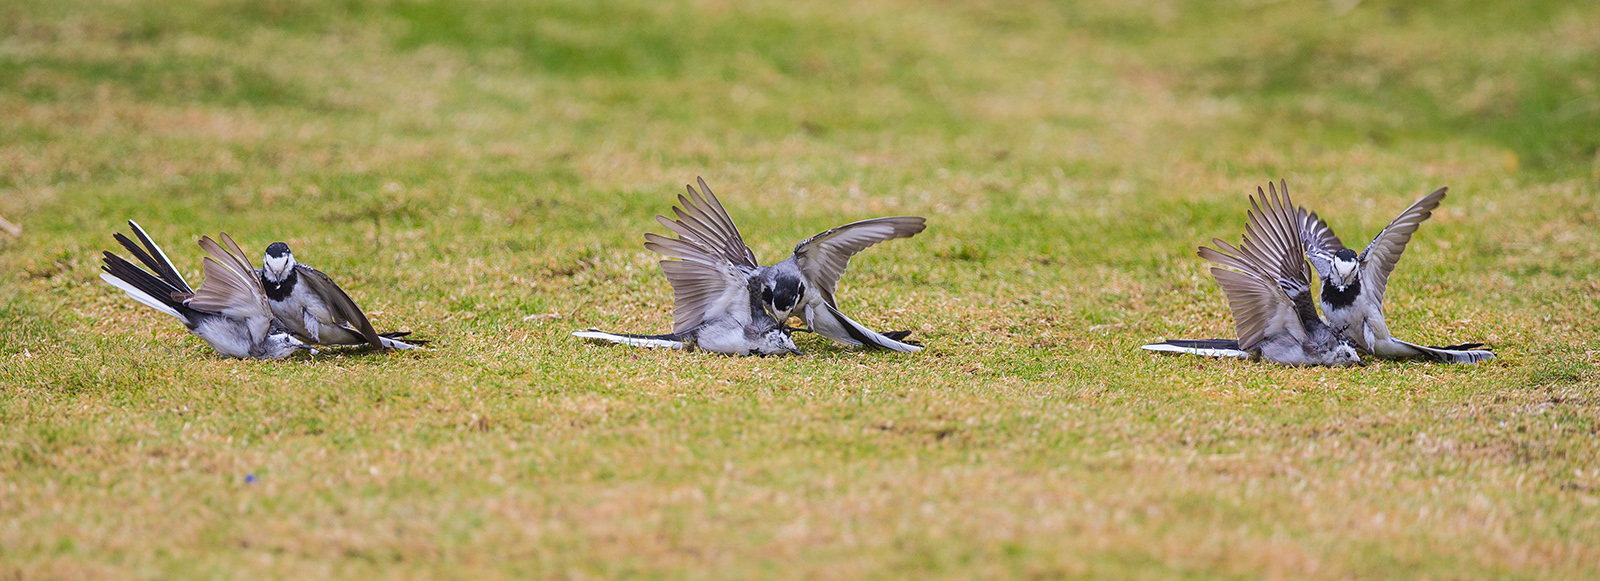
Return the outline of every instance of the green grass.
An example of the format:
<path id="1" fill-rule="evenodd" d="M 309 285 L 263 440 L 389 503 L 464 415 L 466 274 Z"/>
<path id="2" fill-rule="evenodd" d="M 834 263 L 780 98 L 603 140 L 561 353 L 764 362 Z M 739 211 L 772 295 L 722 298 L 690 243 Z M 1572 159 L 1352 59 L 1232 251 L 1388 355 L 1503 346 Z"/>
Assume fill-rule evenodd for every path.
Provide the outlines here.
<path id="1" fill-rule="evenodd" d="M 969 577 L 1582 578 L 1600 575 L 1600 153 L 1600 7 L 1584 3 L 1374 2 L 578 2 L 316 0 L 16 1 L 0 7 L 0 211 L 25 232 L 0 242 L 0 577 Z M 1389 286 L 1390 327 L 1417 342 L 1488 340 L 1502 358 L 1470 368 L 1387 361 L 1342 371 L 1156 356 L 1135 349 L 1156 337 L 1231 337 L 1225 304 L 1194 247 L 1241 234 L 1247 193 L 1279 176 L 1350 243 L 1368 239 L 1417 196 L 1450 185 L 1443 209 L 1420 230 Z M 585 327 L 656 333 L 670 328 L 671 292 L 640 237 L 697 175 L 708 179 L 762 260 L 777 261 L 801 238 L 849 221 L 894 213 L 928 216 L 927 232 L 862 253 L 841 284 L 843 310 L 877 329 L 911 328 L 930 348 L 914 356 L 856 352 L 801 335 L 805 358 L 749 359 L 592 346 L 568 335 Z M 142 223 L 188 273 L 198 271 L 197 237 L 224 230 L 253 250 L 280 239 L 345 285 L 382 329 L 410 329 L 437 342 L 430 353 L 338 351 L 281 362 L 224 361 L 169 320 L 97 280 L 98 254 L 130 217 Z"/>

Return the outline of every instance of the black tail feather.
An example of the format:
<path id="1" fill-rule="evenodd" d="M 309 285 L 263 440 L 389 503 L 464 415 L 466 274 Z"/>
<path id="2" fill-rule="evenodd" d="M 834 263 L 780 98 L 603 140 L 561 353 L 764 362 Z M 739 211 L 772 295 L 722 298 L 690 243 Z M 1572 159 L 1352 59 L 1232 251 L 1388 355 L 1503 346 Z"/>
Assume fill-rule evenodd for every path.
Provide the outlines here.
<path id="1" fill-rule="evenodd" d="M 114 233 L 114 238 L 160 279 L 172 286 L 179 292 L 193 294 L 193 289 L 189 287 L 171 264 L 160 258 L 162 254 L 152 240 L 134 223 L 130 220 L 129 225 L 146 247 L 142 249 L 121 233 Z"/>
<path id="2" fill-rule="evenodd" d="M 180 301 L 173 298 L 173 293 L 177 291 L 171 284 L 134 265 L 121 257 L 108 251 L 104 251 L 102 270 L 114 277 L 123 281 L 144 293 L 181 312 L 188 310 L 187 306 Z"/>
<path id="3" fill-rule="evenodd" d="M 1457 345 L 1440 347 L 1438 346 L 1428 346 L 1432 349 L 1460 351 L 1465 350 L 1474 350 L 1482 348 L 1485 344 L 1481 343 L 1465 343 Z"/>
<path id="4" fill-rule="evenodd" d="M 1237 340 L 1217 339 L 1206 339 L 1204 340 L 1166 340 L 1161 343 L 1182 348 L 1201 349 L 1220 349 L 1241 350 Z"/>
<path id="5" fill-rule="evenodd" d="M 652 335 L 648 334 L 635 334 L 604 331 L 590 327 L 587 331 L 632 338 L 673 341 L 682 341 L 685 339 L 681 335 L 674 333 Z"/>
<path id="6" fill-rule="evenodd" d="M 390 339 L 398 340 L 402 340 L 406 343 L 418 345 L 423 345 L 431 343 L 433 341 L 425 339 L 407 338 L 413 333 L 410 331 L 397 331 L 393 332 L 379 333 L 379 336 Z"/>
<path id="7" fill-rule="evenodd" d="M 911 335 L 912 331 L 908 330 L 882 332 L 878 333 L 889 339 L 911 345 L 919 346 L 923 346 L 920 341 L 910 340 L 907 338 Z"/>

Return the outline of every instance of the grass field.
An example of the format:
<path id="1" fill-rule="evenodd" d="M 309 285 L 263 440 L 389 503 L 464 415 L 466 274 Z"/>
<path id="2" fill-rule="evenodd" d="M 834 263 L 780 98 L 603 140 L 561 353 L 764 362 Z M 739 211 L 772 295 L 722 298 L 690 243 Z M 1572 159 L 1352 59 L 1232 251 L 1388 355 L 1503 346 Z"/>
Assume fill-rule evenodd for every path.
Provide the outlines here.
<path id="1" fill-rule="evenodd" d="M 339 0 L 13 0 L 0 5 L 0 215 L 22 227 L 20 238 L 0 232 L 0 578 L 473 577 L 764 577 L 1595 578 L 1600 572 L 1600 3 L 1041 1 L 756 2 Z M 1311 369 L 1151 355 L 1136 346 L 1161 337 L 1232 337 L 1225 301 L 1193 249 L 1242 232 L 1248 192 L 1278 177 L 1355 245 L 1432 188 L 1452 187 L 1441 211 L 1422 227 L 1389 285 L 1388 318 L 1397 335 L 1423 343 L 1489 341 L 1501 359 L 1475 367 L 1380 361 L 1361 369 Z M 875 329 L 911 328 L 930 348 L 914 355 L 857 352 L 799 335 L 805 357 L 760 359 L 594 346 L 568 336 L 581 328 L 663 333 L 671 327 L 671 291 L 641 239 L 696 176 L 706 177 L 763 261 L 779 261 L 797 240 L 838 224 L 879 215 L 926 215 L 928 231 L 860 254 L 840 286 L 842 309 Z M 223 360 L 170 320 L 98 281 L 98 255 L 131 217 L 145 226 L 187 272 L 199 272 L 198 236 L 226 231 L 254 253 L 280 239 L 345 285 L 382 329 L 410 329 L 437 342 L 425 354 L 347 350 L 277 362 Z"/>

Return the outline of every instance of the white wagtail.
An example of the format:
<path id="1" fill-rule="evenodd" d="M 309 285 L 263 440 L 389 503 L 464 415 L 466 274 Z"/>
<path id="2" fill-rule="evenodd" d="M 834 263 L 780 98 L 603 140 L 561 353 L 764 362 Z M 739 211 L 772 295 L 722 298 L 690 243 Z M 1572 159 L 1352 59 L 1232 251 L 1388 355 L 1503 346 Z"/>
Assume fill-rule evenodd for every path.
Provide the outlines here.
<path id="1" fill-rule="evenodd" d="M 834 294 L 837 283 L 853 255 L 878 242 L 913 236 L 926 228 L 924 217 L 890 217 L 865 220 L 834 228 L 797 244 L 791 257 L 771 267 L 761 266 L 743 240 L 736 226 L 703 179 L 699 179 L 700 192 L 689 186 L 687 196 L 679 194 L 680 207 L 674 207 L 676 220 L 657 215 L 657 221 L 679 236 L 676 240 L 648 233 L 646 247 L 672 259 L 659 263 L 676 290 L 675 327 L 693 327 L 701 318 L 726 309 L 743 307 L 729 303 L 727 297 L 739 294 L 738 290 L 754 281 L 759 287 L 758 305 L 781 325 L 794 315 L 803 319 L 809 330 L 846 345 L 910 352 L 920 351 L 922 347 L 897 340 L 905 338 L 906 332 L 882 334 L 869 329 L 838 312 Z M 700 266 L 714 263 L 715 269 Z"/>
<path id="2" fill-rule="evenodd" d="M 1302 222 L 1301 231 L 1308 258 L 1321 276 L 1321 305 L 1332 326 L 1367 353 L 1386 358 L 1418 358 L 1447 363 L 1474 363 L 1496 358 L 1493 352 L 1477 348 L 1481 342 L 1442 347 L 1420 346 L 1391 337 L 1384 318 L 1383 304 L 1388 278 L 1396 266 L 1413 234 L 1445 197 L 1448 188 L 1442 187 L 1415 202 L 1380 232 L 1359 255 L 1344 246 L 1328 225 L 1313 212 L 1300 208 L 1297 213 Z"/>
<path id="3" fill-rule="evenodd" d="M 801 354 L 790 336 L 790 329 L 775 318 L 761 304 L 762 287 L 751 252 L 740 241 L 736 249 L 725 245 L 708 244 L 701 238 L 668 239 L 646 234 L 646 247 L 661 252 L 652 246 L 657 238 L 669 245 L 680 260 L 663 260 L 659 264 L 675 290 L 674 333 L 662 335 L 639 335 L 608 333 L 594 330 L 575 332 L 574 335 L 589 339 L 639 346 L 684 349 L 696 348 L 731 355 L 764 355 Z M 732 238 L 739 240 L 736 230 Z"/>
<path id="4" fill-rule="evenodd" d="M 273 313 L 285 328 L 302 340 L 322 345 L 371 345 L 378 348 L 415 349 L 420 346 L 398 339 L 407 336 L 409 332 L 378 333 L 371 324 L 362 309 L 335 283 L 325 273 L 296 261 L 288 246 L 282 242 L 275 242 L 267 247 L 263 262 L 264 268 L 254 271 L 260 279 Z"/>
<path id="5" fill-rule="evenodd" d="M 199 245 L 210 255 L 203 259 L 204 282 L 198 291 L 192 290 L 164 253 L 134 221 L 128 223 L 143 245 L 143 249 L 121 234 L 115 234 L 115 239 L 155 274 L 142 269 L 109 251 L 104 252 L 101 278 L 139 302 L 179 319 L 195 335 L 225 356 L 237 358 L 275 359 L 286 357 L 301 349 L 317 352 L 274 326 L 274 318 L 259 282 L 252 274 L 244 254 L 229 236 L 222 234 L 221 238 L 233 252 L 225 250 L 209 237 L 203 237 Z"/>
<path id="6" fill-rule="evenodd" d="M 1360 355 L 1353 346 L 1325 323 L 1318 314 L 1311 290 L 1311 276 L 1299 230 L 1301 222 L 1285 191 L 1280 198 L 1276 188 L 1269 194 L 1258 189 L 1262 205 L 1253 196 L 1242 246 L 1236 248 L 1218 239 L 1212 241 L 1220 250 L 1204 247 L 1199 248 L 1199 256 L 1219 265 L 1211 269 L 1212 276 L 1224 290 L 1234 317 L 1238 340 L 1167 341 L 1143 346 L 1147 350 L 1245 358 L 1255 356 L 1286 365 L 1360 365 Z"/>

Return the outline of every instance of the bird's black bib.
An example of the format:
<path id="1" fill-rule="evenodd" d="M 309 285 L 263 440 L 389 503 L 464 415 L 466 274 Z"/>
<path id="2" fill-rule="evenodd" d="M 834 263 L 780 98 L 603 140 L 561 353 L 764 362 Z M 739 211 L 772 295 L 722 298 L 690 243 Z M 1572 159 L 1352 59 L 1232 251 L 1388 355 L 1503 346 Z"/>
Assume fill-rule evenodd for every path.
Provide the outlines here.
<path id="1" fill-rule="evenodd" d="M 1339 291 L 1336 286 L 1325 280 L 1322 286 L 1322 301 L 1335 308 L 1342 308 L 1350 306 L 1361 293 L 1361 281 L 1357 279 L 1349 284 L 1344 291 Z"/>
<path id="2" fill-rule="evenodd" d="M 275 282 L 268 280 L 264 275 L 261 278 L 267 298 L 271 301 L 276 302 L 285 300 L 292 294 L 293 290 L 297 283 L 298 274 L 295 270 L 291 269 L 287 276 L 281 281 Z"/>

